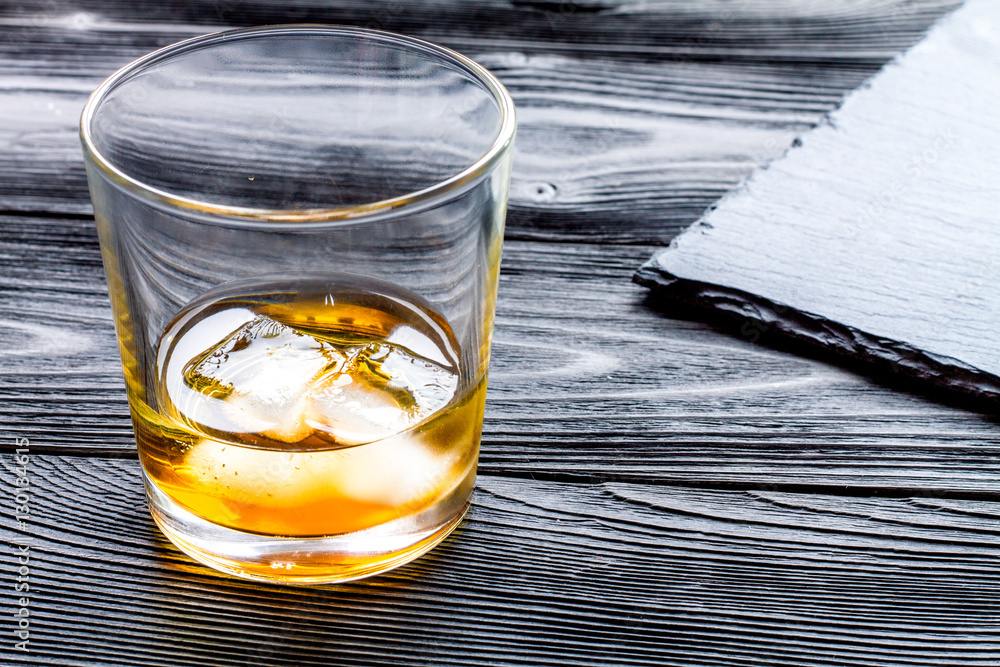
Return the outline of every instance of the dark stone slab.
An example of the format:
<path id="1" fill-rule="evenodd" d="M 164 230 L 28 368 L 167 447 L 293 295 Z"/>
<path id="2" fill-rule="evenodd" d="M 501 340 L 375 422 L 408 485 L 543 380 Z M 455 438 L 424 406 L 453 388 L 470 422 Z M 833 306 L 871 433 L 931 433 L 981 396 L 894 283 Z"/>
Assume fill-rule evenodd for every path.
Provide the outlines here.
<path id="1" fill-rule="evenodd" d="M 825 122 L 802 137 L 787 154 L 756 173 L 638 271 L 636 281 L 654 288 L 653 301 L 694 307 L 695 312 L 727 321 L 751 341 L 771 332 L 843 356 L 933 390 L 945 389 L 992 411 L 1000 405 L 1000 45 L 1000 2 L 973 0 L 941 22 L 919 43 L 854 93 Z"/>

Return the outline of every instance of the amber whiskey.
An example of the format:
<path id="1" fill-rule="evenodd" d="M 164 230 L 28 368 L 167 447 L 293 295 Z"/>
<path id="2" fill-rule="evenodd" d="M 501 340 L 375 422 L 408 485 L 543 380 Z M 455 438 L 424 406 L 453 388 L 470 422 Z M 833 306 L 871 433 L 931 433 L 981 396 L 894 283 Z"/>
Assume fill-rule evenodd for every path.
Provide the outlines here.
<path id="1" fill-rule="evenodd" d="M 486 385 L 485 378 L 463 376 L 459 346 L 446 320 L 413 293 L 381 282 L 358 278 L 337 282 L 318 278 L 237 286 L 202 298 L 180 312 L 166 328 L 157 351 L 155 407 L 134 412 L 140 457 L 149 482 L 178 505 L 202 519 L 237 531 L 282 537 L 321 537 L 351 534 L 415 516 L 425 521 L 439 507 L 442 517 L 467 502 L 474 482 Z"/>

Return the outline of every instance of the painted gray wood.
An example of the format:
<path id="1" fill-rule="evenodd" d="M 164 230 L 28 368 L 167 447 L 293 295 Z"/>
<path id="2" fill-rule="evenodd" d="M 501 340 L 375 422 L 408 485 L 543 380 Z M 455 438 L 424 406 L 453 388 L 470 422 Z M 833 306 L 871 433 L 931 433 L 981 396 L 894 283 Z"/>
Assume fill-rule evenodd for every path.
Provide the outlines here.
<path id="1" fill-rule="evenodd" d="M 0 211 L 91 213 L 75 123 L 86 97 L 108 74 L 141 55 L 175 41 L 227 27 L 290 21 L 343 22 L 399 30 L 456 47 L 491 68 L 510 89 L 520 112 L 508 229 L 510 238 L 661 244 L 690 224 L 711 204 L 758 166 L 777 156 L 883 63 L 917 39 L 930 22 L 956 1 L 813 3 L 790 10 L 787 3 L 759 0 L 736 3 L 608 3 L 600 13 L 588 12 L 569 3 L 445 2 L 298 2 L 292 7 L 240 0 L 177 3 L 78 1 L 71 4 L 21 3 L 0 9 L 0 76 L 0 196 Z"/>
<path id="2" fill-rule="evenodd" d="M 32 653 L 15 655 L 0 641 L 0 664 L 101 665 L 739 665 L 994 665 L 1000 662 L 996 533 L 1000 428 L 991 418 L 888 389 L 819 361 L 770 350 L 699 323 L 665 317 L 629 277 L 640 262 L 758 164 L 777 154 L 883 63 L 911 43 L 955 1 L 859 0 L 802 3 L 777 0 L 510 2 L 184 0 L 169 3 L 146 0 L 29 0 L 0 4 L 0 488 L 0 541 L 13 535 L 10 454 L 19 438 L 29 439 L 34 492 L 26 533 L 33 538 Z M 487 63 L 510 86 L 522 111 L 517 173 L 504 262 L 479 487 L 470 519 L 438 549 L 404 569 L 363 583 L 306 589 L 259 585 L 216 575 L 176 552 L 153 527 L 143 502 L 97 245 L 76 149 L 75 114 L 85 96 L 109 71 L 158 45 L 220 27 L 296 20 L 343 22 L 399 30 L 457 47 Z M 11 608 L 9 545 L 0 572 L 3 604 Z"/>
<path id="3" fill-rule="evenodd" d="M 562 2 L 551 0 L 344 0 L 334 3 L 317 0 L 300 0 L 278 4 L 265 0 L 179 0 L 169 3 L 152 0 L 22 0 L 0 6 L 0 18 L 21 29 L 56 21 L 72 29 L 127 30 L 127 23 L 151 22 L 204 33 L 204 26 L 240 26 L 295 22 L 341 23 L 407 33 L 467 50 L 501 49 L 610 56 L 621 60 L 736 60 L 773 62 L 881 64 L 920 37 L 935 17 L 961 3 L 955 0 L 831 0 L 824 2 L 792 2 L 785 0 L 581 0 Z M 15 35 L 11 41 L 31 42 Z M 136 25 L 136 40 L 144 30 Z"/>
<path id="4" fill-rule="evenodd" d="M 763 168 L 639 271 L 640 280 L 659 289 L 659 295 L 723 313 L 750 339 L 769 329 L 923 383 L 1000 405 L 1000 239 L 996 184 L 1000 182 L 1000 87 L 1000 4 L 986 0 L 974 0 L 942 22 L 923 41 L 887 67 L 782 158 Z"/>
<path id="5" fill-rule="evenodd" d="M 367 582 L 325 587 L 281 587 L 225 578 L 189 560 L 159 535 L 145 510 L 137 461 L 36 455 L 31 464 L 36 481 L 31 527 L 37 632 L 29 655 L 15 656 L 18 665 L 242 666 L 307 665 L 646 665 L 736 667 L 758 666 L 983 667 L 1000 663 L 1000 618 L 995 607 L 1000 585 L 1000 503 L 919 497 L 862 499 L 808 494 L 706 490 L 616 483 L 589 485 L 483 477 L 470 516 L 458 531 L 427 556 L 392 573 Z M 15 477 L 3 456 L 0 478 L 6 487 Z M 1 505 L 0 520 L 10 526 L 11 505 Z"/>
<path id="6" fill-rule="evenodd" d="M 644 304 L 645 291 L 628 278 L 652 247 L 508 241 L 505 247 L 481 463 L 484 473 L 560 480 L 605 480 L 886 492 L 926 489 L 958 495 L 1000 493 L 1000 431 L 986 418 L 886 389 L 834 367 L 714 333 L 708 326 L 667 319 Z M 31 437 L 35 451 L 135 457 L 135 449 L 95 230 L 91 220 L 0 216 L 0 257 L 5 267 L 0 277 L 0 448 L 13 448 L 16 436 Z"/>

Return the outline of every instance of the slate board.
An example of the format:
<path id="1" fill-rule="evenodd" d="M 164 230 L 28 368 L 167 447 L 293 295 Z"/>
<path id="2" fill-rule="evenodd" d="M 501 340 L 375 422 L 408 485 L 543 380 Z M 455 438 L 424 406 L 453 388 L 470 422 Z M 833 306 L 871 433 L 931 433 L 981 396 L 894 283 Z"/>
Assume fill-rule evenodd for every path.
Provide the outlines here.
<path id="1" fill-rule="evenodd" d="M 1000 404 L 1000 26 L 1000 4 L 993 0 L 972 0 L 936 25 L 925 39 L 883 69 L 816 128 L 801 137 L 785 155 L 761 169 L 639 269 L 635 280 L 654 289 L 651 301 L 692 307 L 697 316 L 724 321 L 749 340 L 774 336 L 830 351 L 864 366 L 920 388 L 957 392 L 970 406 L 995 411 Z"/>

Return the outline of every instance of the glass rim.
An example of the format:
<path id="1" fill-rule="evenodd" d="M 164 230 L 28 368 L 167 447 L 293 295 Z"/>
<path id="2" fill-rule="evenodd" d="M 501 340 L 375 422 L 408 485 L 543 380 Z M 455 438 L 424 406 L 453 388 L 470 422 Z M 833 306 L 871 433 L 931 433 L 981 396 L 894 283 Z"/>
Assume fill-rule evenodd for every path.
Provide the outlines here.
<path id="1" fill-rule="evenodd" d="M 316 24 L 286 24 L 220 31 L 191 38 L 160 48 L 125 65 L 102 82 L 89 97 L 80 116 L 80 136 L 86 158 L 115 184 L 155 205 L 184 210 L 190 214 L 218 221 L 257 223 L 311 223 L 316 224 L 374 218 L 401 208 L 423 210 L 460 193 L 483 177 L 504 157 L 511 147 L 516 128 L 515 110 L 512 98 L 500 81 L 486 68 L 456 51 L 417 38 L 384 31 L 336 25 Z M 369 38 L 427 53 L 458 66 L 487 89 L 498 106 L 501 116 L 500 129 L 485 153 L 458 173 L 422 189 L 394 197 L 367 203 L 302 209 L 279 209 L 231 206 L 180 196 L 142 182 L 117 167 L 103 155 L 96 145 L 91 130 L 91 122 L 107 94 L 134 75 L 154 64 L 195 49 L 240 39 L 289 34 L 338 35 Z"/>

